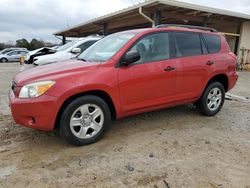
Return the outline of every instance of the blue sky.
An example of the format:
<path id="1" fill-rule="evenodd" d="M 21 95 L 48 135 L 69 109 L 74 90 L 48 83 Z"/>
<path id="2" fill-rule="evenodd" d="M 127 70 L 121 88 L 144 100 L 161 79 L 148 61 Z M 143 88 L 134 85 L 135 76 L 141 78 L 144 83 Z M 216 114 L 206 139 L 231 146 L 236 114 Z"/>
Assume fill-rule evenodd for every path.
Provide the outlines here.
<path id="1" fill-rule="evenodd" d="M 0 42 L 13 42 L 21 38 L 26 38 L 30 40 L 34 38 L 55 42 L 59 41 L 51 34 L 55 32 L 99 16 L 122 9 L 142 1 L 143 0 L 69 0 L 1 0 L 0 5 L 1 9 L 0 14 Z M 240 0 L 236 1 L 222 0 L 181 0 L 183 1 L 198 4 L 244 13 L 250 14 L 250 0 Z"/>

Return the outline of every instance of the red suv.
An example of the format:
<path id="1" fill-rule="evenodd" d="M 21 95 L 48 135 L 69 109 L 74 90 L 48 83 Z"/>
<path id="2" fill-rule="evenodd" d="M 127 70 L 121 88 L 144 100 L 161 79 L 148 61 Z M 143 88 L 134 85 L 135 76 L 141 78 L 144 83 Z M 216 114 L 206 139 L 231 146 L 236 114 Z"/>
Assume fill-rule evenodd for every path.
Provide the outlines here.
<path id="1" fill-rule="evenodd" d="M 83 145 L 95 142 L 102 137 L 113 119 L 119 119 L 127 116 L 187 103 L 197 103 L 203 115 L 212 116 L 219 112 L 224 102 L 225 92 L 233 88 L 238 78 L 236 71 L 236 57 L 230 50 L 224 37 L 213 29 L 207 28 L 184 26 L 186 27 L 162 25 L 158 27 L 126 31 L 109 35 L 96 43 L 84 52 L 75 60 L 34 68 L 20 73 L 15 76 L 9 96 L 11 110 L 16 123 L 32 128 L 49 131 L 59 127 L 61 136 L 70 143 L 76 145 Z"/>

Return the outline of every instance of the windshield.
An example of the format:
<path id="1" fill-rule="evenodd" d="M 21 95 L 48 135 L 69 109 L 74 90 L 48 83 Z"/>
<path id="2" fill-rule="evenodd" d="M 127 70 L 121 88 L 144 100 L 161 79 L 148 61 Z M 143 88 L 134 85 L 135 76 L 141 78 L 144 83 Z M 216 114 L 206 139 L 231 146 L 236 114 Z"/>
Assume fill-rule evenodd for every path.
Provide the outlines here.
<path id="1" fill-rule="evenodd" d="M 65 44 L 64 45 L 57 48 L 56 50 L 59 51 L 65 51 L 74 45 L 77 41 L 73 41 L 69 42 Z"/>
<path id="2" fill-rule="evenodd" d="M 89 61 L 100 62 L 106 61 L 109 59 L 117 52 L 132 38 L 137 34 L 135 33 L 117 33 L 108 36 L 97 42 L 81 54 L 77 58 L 85 61 Z"/>
<path id="3" fill-rule="evenodd" d="M 7 54 L 9 52 L 15 50 L 13 49 L 6 49 L 1 52 L 3 54 Z"/>

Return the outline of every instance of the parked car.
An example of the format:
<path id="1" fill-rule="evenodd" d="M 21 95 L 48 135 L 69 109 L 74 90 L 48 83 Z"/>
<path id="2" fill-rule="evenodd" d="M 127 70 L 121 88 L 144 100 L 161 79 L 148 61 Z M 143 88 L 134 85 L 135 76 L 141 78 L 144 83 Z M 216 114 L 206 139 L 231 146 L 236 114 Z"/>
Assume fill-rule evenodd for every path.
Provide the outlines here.
<path id="1" fill-rule="evenodd" d="M 56 46 L 51 47 L 51 49 L 56 49 L 60 47 L 60 45 L 56 45 Z"/>
<path id="2" fill-rule="evenodd" d="M 20 57 L 23 56 L 27 55 L 28 52 L 24 50 L 12 50 L 12 51 L 2 54 L 0 54 L 0 61 L 1 63 L 12 62 L 19 62 Z"/>
<path id="3" fill-rule="evenodd" d="M 24 60 L 25 65 L 26 64 L 32 64 L 34 62 L 34 58 L 38 57 L 39 56 L 51 54 L 58 52 L 56 50 L 49 47 L 43 47 L 38 49 L 30 51 L 29 52 L 25 57 Z"/>
<path id="4" fill-rule="evenodd" d="M 0 52 L 0 54 L 5 54 L 11 51 L 16 50 L 18 50 L 29 51 L 25 48 L 7 48 L 3 50 Z"/>
<path id="5" fill-rule="evenodd" d="M 238 78 L 236 71 L 236 56 L 231 52 L 224 36 L 214 30 L 206 28 L 172 27 L 166 25 L 155 28 L 133 30 L 112 34 L 99 41 L 82 53 L 77 60 L 66 61 L 59 65 L 53 64 L 19 73 L 15 76 L 9 96 L 11 110 L 14 118 L 17 123 L 31 128 L 49 131 L 58 128 L 61 136 L 70 143 L 76 145 L 90 144 L 100 139 L 111 124 L 111 120 L 177 105 L 189 103 L 196 103 L 204 115 L 213 116 L 221 110 L 225 97 L 225 93 L 234 87 Z"/>
<path id="6" fill-rule="evenodd" d="M 21 71 L 28 69 L 35 66 L 39 66 L 47 64 L 49 64 L 61 61 L 68 60 L 74 58 L 93 44 L 102 38 L 102 37 L 97 36 L 99 37 L 88 37 L 81 39 L 72 41 L 64 45 L 59 47 L 56 49 L 52 49 L 51 50 L 47 52 L 53 52 L 51 53 L 39 54 L 43 49 L 39 49 L 41 50 L 31 52 L 26 58 L 25 63 L 21 69 Z"/>

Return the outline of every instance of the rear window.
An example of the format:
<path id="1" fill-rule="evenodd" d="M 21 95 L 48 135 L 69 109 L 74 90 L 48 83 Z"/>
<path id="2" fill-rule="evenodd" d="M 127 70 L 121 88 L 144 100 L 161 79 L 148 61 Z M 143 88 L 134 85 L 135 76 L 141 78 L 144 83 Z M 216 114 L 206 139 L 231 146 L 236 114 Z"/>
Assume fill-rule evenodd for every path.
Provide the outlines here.
<path id="1" fill-rule="evenodd" d="M 202 51 L 200 37 L 198 34 L 188 33 L 175 33 L 172 35 L 174 35 L 176 50 L 176 56 L 179 57 L 193 56 L 197 55 L 201 55 L 202 53 Z"/>
<path id="2" fill-rule="evenodd" d="M 220 36 L 215 35 L 203 34 L 203 36 L 207 45 L 207 46 L 209 53 L 216 53 L 220 51 L 221 47 L 221 41 Z"/>

